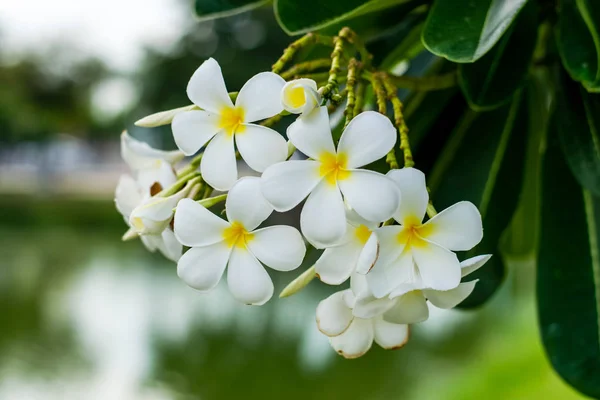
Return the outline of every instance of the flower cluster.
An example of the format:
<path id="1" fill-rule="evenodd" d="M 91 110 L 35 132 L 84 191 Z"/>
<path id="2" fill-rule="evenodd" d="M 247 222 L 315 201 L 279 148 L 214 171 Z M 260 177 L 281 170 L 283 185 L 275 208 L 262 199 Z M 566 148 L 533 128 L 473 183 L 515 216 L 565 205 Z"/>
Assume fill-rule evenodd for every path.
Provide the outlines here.
<path id="1" fill-rule="evenodd" d="M 393 168 L 386 174 L 373 171 L 368 166 L 392 153 L 399 136 L 398 131 L 386 115 L 373 111 L 362 111 L 349 118 L 338 141 L 333 139 L 326 99 L 314 80 L 302 78 L 287 82 L 277 73 L 265 72 L 255 75 L 235 94 L 228 93 L 218 62 L 209 58 L 194 73 L 187 87 L 187 95 L 195 105 L 160 115 L 161 120 L 172 121 L 173 137 L 180 151 L 157 151 L 123 133 L 122 154 L 134 174 L 122 177 L 116 190 L 116 204 L 130 228 L 124 239 L 139 236 L 149 250 L 159 249 L 166 257 L 177 262 L 177 275 L 189 286 L 202 292 L 215 288 L 227 269 L 227 284 L 233 297 L 244 304 L 263 305 L 273 296 L 274 285 L 264 266 L 279 271 L 292 271 L 304 261 L 307 243 L 323 253 L 307 273 L 330 285 L 341 285 L 350 278 L 350 288 L 337 292 L 320 302 L 316 311 L 317 326 L 337 352 L 347 358 L 355 358 L 367 352 L 374 341 L 384 348 L 399 348 L 408 340 L 409 325 L 427 320 L 429 313 L 427 301 L 440 308 L 452 308 L 469 296 L 477 281 L 461 282 L 462 278 L 483 265 L 491 256 L 480 256 L 459 262 L 455 251 L 470 250 L 480 242 L 483 234 L 481 217 L 476 207 L 468 202 L 460 202 L 437 214 L 427 213 L 430 203 L 424 174 L 408 165 L 401 169 Z M 286 212 L 300 207 L 299 230 L 291 226 L 264 224 L 273 212 Z M 286 131 L 287 140 L 265 122 L 290 114 L 299 114 Z M 238 157 L 261 176 L 238 178 Z M 174 164 L 199 152 L 186 167 L 176 172 Z M 224 218 L 209 208 L 225 200 Z"/>

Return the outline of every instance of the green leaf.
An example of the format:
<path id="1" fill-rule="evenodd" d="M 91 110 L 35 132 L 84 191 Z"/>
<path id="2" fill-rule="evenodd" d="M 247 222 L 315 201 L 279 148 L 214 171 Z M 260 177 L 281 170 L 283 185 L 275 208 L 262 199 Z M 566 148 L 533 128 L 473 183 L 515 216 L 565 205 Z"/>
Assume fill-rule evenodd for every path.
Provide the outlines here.
<path id="1" fill-rule="evenodd" d="M 280 25 L 284 31 L 290 35 L 296 35 L 320 29 L 339 22 L 365 14 L 410 2 L 410 0 L 330 0 L 326 1 L 318 0 L 274 0 L 274 7 L 275 15 Z"/>
<path id="2" fill-rule="evenodd" d="M 600 251 L 598 239 L 600 223 L 600 200 L 579 185 L 572 175 L 561 152 L 556 133 L 551 132 L 543 164 L 540 250 L 538 256 L 537 285 L 537 303 L 541 336 L 545 349 L 554 368 L 569 384 L 586 395 L 596 398 L 600 397 L 600 304 Z"/>
<path id="3" fill-rule="evenodd" d="M 595 195 L 600 195 L 600 98 L 596 95 L 591 95 L 585 92 L 579 85 L 563 75 L 559 77 L 558 94 L 558 103 L 557 126 L 562 147 L 571 170 L 581 185 L 592 191 Z"/>
<path id="4" fill-rule="evenodd" d="M 493 294 L 503 279 L 505 270 L 502 259 L 497 253 L 500 237 L 508 225 L 517 206 L 522 182 L 528 129 L 528 112 L 524 95 L 517 95 L 511 104 L 487 113 L 478 113 L 469 109 L 452 134 L 428 179 L 433 203 L 439 211 L 461 200 L 471 201 L 478 207 L 482 216 L 485 235 L 482 242 L 464 256 L 465 258 L 480 254 L 494 253 L 494 257 L 482 268 L 469 276 L 469 280 L 476 278 L 480 280 L 471 296 L 462 303 L 461 307 L 474 307 L 482 304 Z"/>
<path id="5" fill-rule="evenodd" d="M 425 47 L 433 53 L 446 58 L 451 61 L 462 63 L 472 62 L 480 58 L 494 46 L 502 36 L 527 0 L 471 0 L 467 3 L 461 3 L 454 0 L 436 0 L 432 8 L 425 25 L 422 38 Z"/>
<path id="6" fill-rule="evenodd" d="M 596 47 L 592 36 L 578 8 L 575 0 L 560 0 L 559 5 L 558 21 L 555 28 L 556 42 L 563 65 L 574 80 L 581 81 L 595 81 L 598 73 L 598 64 Z"/>
<path id="7" fill-rule="evenodd" d="M 547 70 L 540 70 L 533 73 L 527 87 L 527 98 L 530 118 L 529 133 L 525 170 L 520 201 L 509 227 L 503 236 L 501 246 L 502 253 L 513 258 L 526 258 L 536 254 L 539 234 L 539 216 L 541 183 L 540 178 L 542 151 L 542 144 L 545 139 L 550 121 L 550 101 L 552 97 L 552 90 L 548 84 Z"/>
<path id="8" fill-rule="evenodd" d="M 270 3 L 270 0 L 262 0 L 258 1 L 254 0 L 195 0 L 195 11 L 200 21 L 209 20 L 233 15 L 245 12 Z"/>
<path id="9" fill-rule="evenodd" d="M 460 64 L 458 69 L 460 86 L 471 107 L 477 110 L 490 109 L 508 103 L 513 95 L 522 85 L 527 75 L 536 44 L 537 34 L 537 8 L 535 3 L 529 2 L 522 10 L 499 42 L 484 56 L 472 64 Z"/>

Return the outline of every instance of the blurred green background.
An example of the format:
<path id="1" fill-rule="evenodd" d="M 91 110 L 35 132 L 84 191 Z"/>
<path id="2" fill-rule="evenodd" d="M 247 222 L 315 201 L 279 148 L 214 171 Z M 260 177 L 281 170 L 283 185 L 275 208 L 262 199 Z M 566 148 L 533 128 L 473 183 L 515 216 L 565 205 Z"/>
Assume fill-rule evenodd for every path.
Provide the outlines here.
<path id="1" fill-rule="evenodd" d="M 556 376 L 545 357 L 538 337 L 534 301 L 534 260 L 509 260 L 510 274 L 500 291 L 482 308 L 470 311 L 433 311 L 430 320 L 412 328 L 409 344 L 399 351 L 383 351 L 376 346 L 362 359 L 346 361 L 337 355 L 316 328 L 313 314 L 318 301 L 336 290 L 316 282 L 293 298 L 272 301 L 262 308 L 235 304 L 223 283 L 210 294 L 198 294 L 177 279 L 175 265 L 154 254 L 148 254 L 140 243 L 119 241 L 126 227 L 113 205 L 113 191 L 119 175 L 127 170 L 119 157 L 118 137 L 123 128 L 158 147 L 174 148 L 169 127 L 153 129 L 134 128 L 132 122 L 150 113 L 189 104 L 184 89 L 193 71 L 209 56 L 220 61 L 230 90 L 236 90 L 253 74 L 268 69 L 290 40 L 277 25 L 269 8 L 220 20 L 196 23 L 189 2 L 180 0 L 110 0 L 95 4 L 66 0 L 44 3 L 38 0 L 8 0 L 0 3 L 0 318 L 0 399 L 274 399 L 541 399 L 568 400 L 582 398 Z M 277 293 L 296 274 L 274 274 Z"/>

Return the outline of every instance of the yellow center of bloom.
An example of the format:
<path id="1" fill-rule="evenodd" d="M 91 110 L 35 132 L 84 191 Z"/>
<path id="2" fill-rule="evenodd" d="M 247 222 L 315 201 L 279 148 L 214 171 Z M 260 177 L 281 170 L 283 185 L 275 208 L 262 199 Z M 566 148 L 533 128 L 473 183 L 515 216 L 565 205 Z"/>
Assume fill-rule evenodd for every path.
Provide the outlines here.
<path id="1" fill-rule="evenodd" d="M 245 127 L 241 124 L 244 122 L 244 112 L 243 108 L 239 107 L 223 107 L 220 112 L 220 117 L 218 125 L 220 129 L 224 129 L 227 133 L 227 134 L 232 135 L 236 133 L 242 133 Z"/>
<path id="2" fill-rule="evenodd" d="M 429 237 L 428 236 L 434 231 L 434 225 L 430 224 L 422 224 L 416 216 L 405 218 L 402 224 L 403 229 L 399 233 L 397 237 L 398 243 L 405 245 L 407 250 L 411 247 L 422 247 L 427 246 L 427 242 L 422 239 Z"/>
<path id="3" fill-rule="evenodd" d="M 359 242 L 363 245 L 365 245 L 369 238 L 371 234 L 371 231 L 367 226 L 363 225 L 359 225 L 355 230 L 355 235 Z"/>
<path id="4" fill-rule="evenodd" d="M 254 235 L 248 232 L 240 222 L 234 221 L 230 227 L 226 228 L 223 232 L 223 238 L 225 242 L 229 248 L 236 247 L 241 248 L 245 248 L 247 243 L 252 240 Z"/>
<path id="5" fill-rule="evenodd" d="M 293 108 L 298 108 L 303 106 L 306 102 L 306 97 L 304 89 L 302 86 L 297 86 L 291 88 L 286 91 L 286 95 L 289 105 Z"/>
<path id="6" fill-rule="evenodd" d="M 337 181 L 347 179 L 350 175 L 350 171 L 346 169 L 347 163 L 347 156 L 342 153 L 336 155 L 332 153 L 323 153 L 319 158 L 321 165 L 319 171 L 320 176 L 325 178 L 328 183 L 335 185 Z"/>

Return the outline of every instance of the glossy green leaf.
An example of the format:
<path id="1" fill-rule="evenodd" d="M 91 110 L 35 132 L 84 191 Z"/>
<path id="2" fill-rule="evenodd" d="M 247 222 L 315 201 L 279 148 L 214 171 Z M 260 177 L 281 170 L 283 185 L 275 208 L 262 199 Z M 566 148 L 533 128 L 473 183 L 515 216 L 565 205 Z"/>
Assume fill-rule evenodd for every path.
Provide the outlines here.
<path id="1" fill-rule="evenodd" d="M 229 16 L 245 12 L 270 3 L 270 0 L 262 0 L 258 1 L 254 0 L 195 0 L 195 8 L 196 14 L 200 20 L 207 20 Z"/>
<path id="2" fill-rule="evenodd" d="M 559 10 L 557 24 L 555 25 L 557 46 L 564 66 L 574 80 L 581 81 L 595 81 L 598 73 L 598 63 L 596 47 L 591 33 L 588 28 L 578 8 L 575 0 L 561 0 L 559 3 Z"/>
<path id="3" fill-rule="evenodd" d="M 454 0 L 439 0 L 434 2 L 425 25 L 422 38 L 424 44 L 431 52 L 452 61 L 461 63 L 472 62 L 480 58 L 496 44 L 507 29 L 527 0 L 473 0 L 463 3 L 458 3 Z"/>
<path id="4" fill-rule="evenodd" d="M 481 243 L 467 253 L 464 258 L 480 254 L 493 253 L 494 257 L 482 268 L 468 277 L 480 279 L 472 295 L 462 303 L 461 307 L 474 307 L 482 304 L 496 291 L 504 276 L 504 267 L 502 259 L 497 250 L 500 237 L 508 225 L 517 206 L 520 193 L 527 142 L 528 120 L 529 115 L 524 95 L 517 95 L 511 104 L 487 113 L 480 113 L 468 110 L 456 128 L 429 176 L 428 182 L 430 189 L 433 203 L 439 211 L 461 200 L 472 201 L 479 209 L 482 216 L 485 235 Z"/>
<path id="5" fill-rule="evenodd" d="M 339 22 L 365 14 L 396 6 L 400 4 L 410 2 L 410 0 L 330 0 L 326 1 L 318 0 L 274 0 L 274 7 L 275 15 L 280 25 L 285 32 L 291 35 L 300 34 L 320 29 Z"/>
<path id="6" fill-rule="evenodd" d="M 562 75 L 559 80 L 557 126 L 561 143 L 569 165 L 573 173 L 581 185 L 592 191 L 595 195 L 600 195 L 600 98 L 596 95 L 588 94 L 576 83 Z"/>
<path id="7" fill-rule="evenodd" d="M 600 291 L 600 249 L 598 239 L 600 224 L 600 200 L 579 185 L 573 176 L 560 149 L 556 135 L 551 132 L 546 153 L 544 157 L 542 182 L 541 232 L 537 276 L 537 301 L 541 336 L 550 361 L 557 372 L 571 385 L 586 395 L 596 398 L 600 397 Z"/>
<path id="8" fill-rule="evenodd" d="M 540 70 L 533 73 L 528 83 L 526 92 L 530 118 L 529 133 L 525 170 L 520 201 L 509 227 L 503 236 L 501 246 L 502 253 L 513 258 L 525 258 L 530 257 L 536 253 L 539 236 L 539 212 L 541 192 L 540 178 L 542 151 L 542 144 L 545 139 L 549 125 L 552 90 L 547 83 L 548 79 L 546 70 Z"/>
<path id="9" fill-rule="evenodd" d="M 486 55 L 473 63 L 459 65 L 459 82 L 464 94 L 472 108 L 477 110 L 493 108 L 508 103 L 515 92 L 521 87 L 527 75 L 536 44 L 537 34 L 537 8 L 535 3 L 529 2 L 521 11 L 502 38 Z"/>

